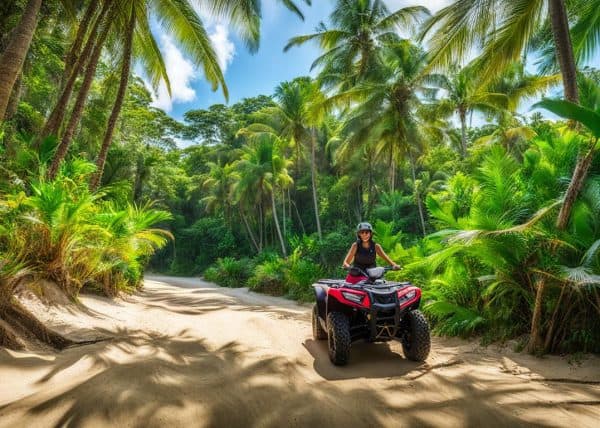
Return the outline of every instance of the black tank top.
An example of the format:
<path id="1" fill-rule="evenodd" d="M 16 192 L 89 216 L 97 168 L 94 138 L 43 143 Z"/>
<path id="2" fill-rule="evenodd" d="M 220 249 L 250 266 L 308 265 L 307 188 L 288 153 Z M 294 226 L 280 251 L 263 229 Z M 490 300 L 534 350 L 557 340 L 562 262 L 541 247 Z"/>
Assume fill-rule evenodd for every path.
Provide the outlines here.
<path id="1" fill-rule="evenodd" d="M 356 253 L 354 257 L 353 266 L 363 269 L 371 268 L 376 266 L 376 258 L 375 243 L 370 239 L 368 248 L 364 248 L 360 239 L 356 241 L 357 245 L 357 249 Z"/>

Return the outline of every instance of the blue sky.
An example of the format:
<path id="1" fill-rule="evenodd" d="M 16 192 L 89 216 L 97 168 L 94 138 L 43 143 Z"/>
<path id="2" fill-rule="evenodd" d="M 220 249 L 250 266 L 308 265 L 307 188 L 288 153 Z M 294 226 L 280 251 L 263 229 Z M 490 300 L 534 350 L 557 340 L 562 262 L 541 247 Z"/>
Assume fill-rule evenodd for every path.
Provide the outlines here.
<path id="1" fill-rule="evenodd" d="M 289 39 L 294 36 L 313 33 L 320 20 L 327 22 L 335 0 L 313 0 L 310 7 L 297 0 L 305 16 L 305 21 L 301 20 L 275 0 L 262 0 L 263 18 L 261 26 L 261 41 L 259 50 L 255 55 L 250 54 L 234 32 L 223 22 L 218 22 L 200 12 L 219 57 L 229 91 L 229 105 L 244 98 L 262 94 L 270 95 L 279 83 L 300 76 L 310 74 L 310 65 L 320 52 L 315 43 L 307 43 L 299 47 L 294 47 L 284 54 L 283 48 Z M 181 120 L 185 112 L 191 109 L 204 109 L 215 103 L 225 103 L 222 91 L 212 92 L 210 86 L 204 82 L 201 70 L 195 69 L 169 38 L 159 30 L 157 37 L 164 54 L 172 89 L 172 96 L 170 100 L 165 89 L 159 90 L 154 105 L 163 109 L 174 118 Z M 447 4 L 451 0 L 433 0 L 425 1 L 385 0 L 390 12 L 406 5 L 422 4 L 435 11 Z"/>

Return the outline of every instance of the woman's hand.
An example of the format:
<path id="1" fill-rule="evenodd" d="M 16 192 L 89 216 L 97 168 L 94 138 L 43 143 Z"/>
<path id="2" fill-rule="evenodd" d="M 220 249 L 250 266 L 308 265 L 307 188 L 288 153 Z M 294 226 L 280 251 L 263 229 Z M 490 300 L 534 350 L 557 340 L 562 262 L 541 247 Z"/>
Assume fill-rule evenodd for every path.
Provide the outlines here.
<path id="1" fill-rule="evenodd" d="M 345 262 L 343 264 L 343 269 L 349 269 L 351 267 L 349 263 Z"/>
<path id="2" fill-rule="evenodd" d="M 397 265 L 399 264 L 393 263 L 392 264 L 392 269 L 395 270 L 401 270 L 401 266 Z"/>

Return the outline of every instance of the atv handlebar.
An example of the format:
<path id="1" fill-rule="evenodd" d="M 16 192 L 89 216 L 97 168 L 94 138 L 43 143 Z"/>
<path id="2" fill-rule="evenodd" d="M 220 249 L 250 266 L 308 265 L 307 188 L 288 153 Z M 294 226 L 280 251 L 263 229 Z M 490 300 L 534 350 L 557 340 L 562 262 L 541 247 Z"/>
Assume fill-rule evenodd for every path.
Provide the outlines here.
<path id="1" fill-rule="evenodd" d="M 349 270 L 354 269 L 358 270 L 363 276 L 369 277 L 369 275 L 362 269 L 357 267 L 349 266 L 347 267 L 345 266 L 341 267 L 345 270 Z M 392 266 L 385 266 L 383 267 L 385 272 L 392 270 L 400 270 L 403 268 L 399 267 L 396 269 Z"/>

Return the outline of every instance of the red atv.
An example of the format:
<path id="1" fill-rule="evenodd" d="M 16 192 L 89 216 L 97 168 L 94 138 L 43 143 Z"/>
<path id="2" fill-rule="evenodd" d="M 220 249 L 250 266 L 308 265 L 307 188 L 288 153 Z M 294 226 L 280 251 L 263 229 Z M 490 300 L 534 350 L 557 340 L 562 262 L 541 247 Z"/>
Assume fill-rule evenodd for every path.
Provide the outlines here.
<path id="1" fill-rule="evenodd" d="M 428 356 L 431 344 L 429 326 L 423 314 L 418 310 L 422 291 L 408 282 L 387 282 L 382 277 L 391 267 L 376 267 L 365 271 L 359 270 L 367 279 L 355 284 L 351 284 L 343 280 L 323 279 L 313 285 L 316 297 L 316 302 L 313 308 L 312 319 L 313 336 L 315 340 L 328 339 L 329 358 L 336 365 L 344 365 L 348 363 L 351 343 L 361 339 L 371 342 L 389 341 L 393 339 L 401 341 L 405 357 L 414 361 L 424 361 Z"/>

